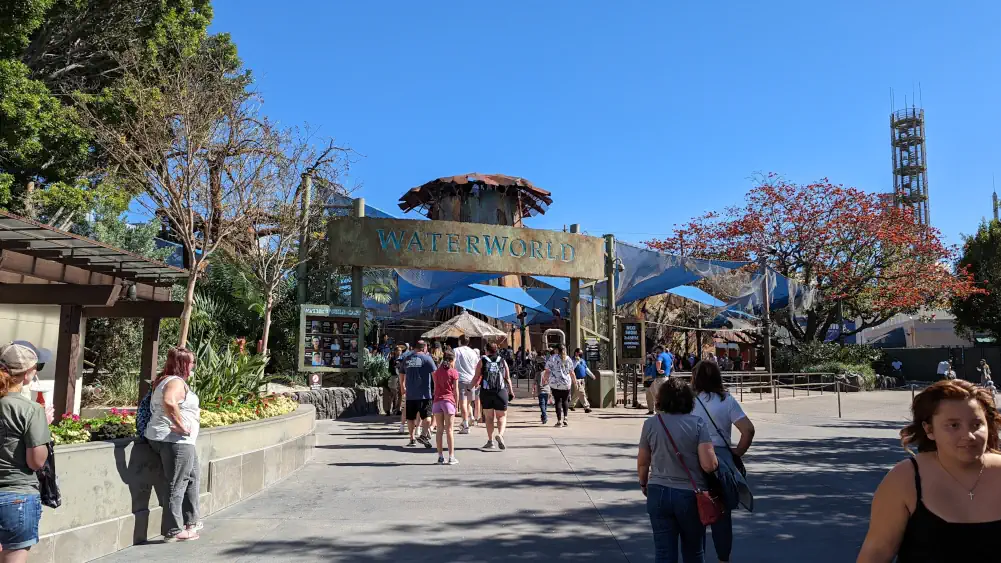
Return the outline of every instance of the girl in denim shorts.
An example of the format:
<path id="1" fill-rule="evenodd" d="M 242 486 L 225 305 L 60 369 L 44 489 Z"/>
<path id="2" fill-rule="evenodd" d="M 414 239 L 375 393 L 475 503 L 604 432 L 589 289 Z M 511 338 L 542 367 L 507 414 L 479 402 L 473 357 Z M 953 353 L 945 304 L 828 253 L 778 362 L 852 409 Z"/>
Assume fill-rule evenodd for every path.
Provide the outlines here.
<path id="1" fill-rule="evenodd" d="M 5 562 L 21 563 L 27 561 L 29 548 L 38 543 L 41 508 L 38 479 L 35 472 L 43 467 L 48 456 L 48 444 L 51 438 L 44 408 L 23 395 L 22 388 L 32 380 L 37 372 L 39 358 L 37 350 L 32 346 L 20 343 L 12 343 L 0 348 L 0 423 L 3 427 L 0 433 L 0 544 Z"/>

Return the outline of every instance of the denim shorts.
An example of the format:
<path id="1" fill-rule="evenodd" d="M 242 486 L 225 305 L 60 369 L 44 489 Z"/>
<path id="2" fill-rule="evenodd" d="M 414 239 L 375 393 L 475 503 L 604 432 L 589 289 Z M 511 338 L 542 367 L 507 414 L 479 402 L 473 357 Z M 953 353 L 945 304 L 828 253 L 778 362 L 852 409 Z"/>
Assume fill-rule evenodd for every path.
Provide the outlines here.
<path id="1" fill-rule="evenodd" d="M 37 544 L 39 540 L 38 533 L 41 514 L 41 504 L 39 494 L 27 494 L 8 492 L 0 492 L 0 545 L 4 551 L 9 551 L 25 549 Z"/>

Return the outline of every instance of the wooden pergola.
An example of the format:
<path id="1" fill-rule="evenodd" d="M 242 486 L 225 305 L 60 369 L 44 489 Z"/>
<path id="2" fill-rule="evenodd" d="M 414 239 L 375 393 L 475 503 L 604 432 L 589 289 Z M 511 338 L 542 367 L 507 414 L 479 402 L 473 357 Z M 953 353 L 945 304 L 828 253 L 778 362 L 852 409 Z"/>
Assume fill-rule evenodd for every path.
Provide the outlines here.
<path id="1" fill-rule="evenodd" d="M 186 271 L 0 210 L 0 304 L 31 305 L 54 305 L 60 307 L 58 343 L 55 353 L 53 405 L 57 421 L 65 413 L 73 413 L 83 344 L 81 328 L 87 317 L 128 317 L 145 319 L 140 367 L 141 395 L 148 391 L 148 383 L 157 369 L 160 319 L 181 316 L 183 303 L 171 300 L 171 286 L 187 277 Z"/>

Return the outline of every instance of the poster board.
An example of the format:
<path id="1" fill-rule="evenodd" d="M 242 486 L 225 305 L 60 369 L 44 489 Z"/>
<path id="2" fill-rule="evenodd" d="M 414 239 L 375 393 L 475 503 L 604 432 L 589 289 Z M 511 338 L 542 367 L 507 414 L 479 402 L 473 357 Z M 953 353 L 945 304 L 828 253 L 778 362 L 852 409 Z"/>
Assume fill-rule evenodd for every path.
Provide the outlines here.
<path id="1" fill-rule="evenodd" d="M 629 321 L 621 323 L 622 334 L 620 340 L 623 360 L 630 361 L 642 361 L 644 358 L 643 341 L 644 333 L 643 328 L 643 323 L 638 321 Z"/>
<path id="2" fill-rule="evenodd" d="M 364 309 L 360 308 L 305 304 L 300 306 L 300 331 L 298 365 L 300 371 L 345 373 L 361 371 L 364 345 Z"/>
<path id="3" fill-rule="evenodd" d="M 600 346 L 598 338 L 585 338 L 585 347 L 584 352 L 586 361 L 596 363 L 601 361 Z"/>

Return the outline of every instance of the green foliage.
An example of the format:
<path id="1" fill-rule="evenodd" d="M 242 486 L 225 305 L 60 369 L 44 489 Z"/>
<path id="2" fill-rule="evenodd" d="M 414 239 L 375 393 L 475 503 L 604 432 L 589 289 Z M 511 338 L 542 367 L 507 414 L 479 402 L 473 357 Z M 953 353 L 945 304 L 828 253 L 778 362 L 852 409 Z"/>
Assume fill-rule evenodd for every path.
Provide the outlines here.
<path id="1" fill-rule="evenodd" d="M 200 419 L 201 427 L 206 428 L 233 424 L 288 414 L 296 409 L 298 405 L 292 398 L 285 396 L 270 395 L 265 397 L 254 398 L 243 403 L 232 401 L 210 402 L 202 409 Z"/>
<path id="2" fill-rule="evenodd" d="M 857 375 L 861 377 L 862 390 L 869 391 L 874 390 L 877 385 L 877 377 L 874 368 L 870 365 L 866 363 L 851 363 L 836 361 L 825 361 L 827 362 L 804 366 L 801 373 L 832 373 L 838 375 Z"/>
<path id="3" fill-rule="evenodd" d="M 90 419 L 83 419 L 78 415 L 65 415 L 61 421 L 50 425 L 50 431 L 55 445 L 62 445 L 88 442 L 94 440 L 110 440 L 135 436 L 136 432 L 134 411 L 113 409 L 108 414 Z"/>
<path id="4" fill-rule="evenodd" d="M 138 319 L 118 318 L 87 318 L 87 342 L 86 359 L 94 364 L 97 370 L 108 370 L 117 378 L 125 376 L 120 374 L 135 371 L 137 354 L 142 344 L 142 321 Z M 157 249 L 154 239 L 158 231 L 158 225 L 153 222 L 131 226 L 120 215 L 120 211 L 110 202 L 106 201 L 100 204 L 94 220 L 78 224 L 74 229 L 77 233 L 153 260 L 164 260 L 172 251 L 168 249 Z M 169 332 L 164 330 L 161 336 L 162 342 L 171 342 Z M 161 326 L 166 328 L 171 321 L 164 321 Z M 161 346 L 161 350 L 166 351 L 167 346 Z M 117 387 L 117 379 L 111 385 Z"/>
<path id="5" fill-rule="evenodd" d="M 206 341 L 197 347 L 195 372 L 189 383 L 191 387 L 204 401 L 234 401 L 239 402 L 257 398 L 265 389 L 266 384 L 270 382 L 270 378 L 264 372 L 268 357 L 239 351 L 235 345 L 226 346 L 221 352 L 217 352 L 210 342 Z"/>
<path id="6" fill-rule="evenodd" d="M 363 351 L 363 371 L 358 379 L 357 383 L 359 386 L 372 387 L 383 387 L 387 386 L 391 376 L 388 360 L 380 354 L 369 354 Z"/>
<path id="7" fill-rule="evenodd" d="M 140 378 L 139 369 L 125 369 L 116 358 L 114 370 L 98 378 L 93 387 L 93 391 L 86 406 L 105 406 L 122 407 L 137 406 L 139 398 Z M 135 367 L 134 355 L 131 367 Z"/>
<path id="8" fill-rule="evenodd" d="M 107 415 L 90 419 L 82 419 L 77 415 L 67 415 L 58 423 L 50 425 L 50 432 L 56 445 L 62 445 L 123 438 L 130 438 L 136 436 L 135 414 L 133 410 L 121 410 L 112 408 Z M 256 397 L 245 402 L 226 401 L 201 403 L 200 426 L 204 428 L 216 427 L 284 415 L 294 411 L 298 405 L 291 397 L 270 395 L 265 397 Z"/>
<path id="9" fill-rule="evenodd" d="M 191 333 L 193 338 L 199 342 L 211 341 L 218 347 L 227 343 L 234 337 L 247 337 L 249 341 L 256 342 L 261 332 L 264 301 L 251 276 L 246 270 L 247 266 L 219 254 L 209 267 L 205 275 L 198 282 L 195 295 L 195 308 L 192 315 Z"/>
<path id="10" fill-rule="evenodd" d="M 179 59 L 208 53 L 234 70 L 240 66 L 235 47 L 227 34 L 207 35 L 213 12 L 208 0 L 8 0 L 0 3 L 0 155 L 0 204 L 27 213 L 22 197 L 31 181 L 40 190 L 61 182 L 66 190 L 86 190 L 88 185 L 96 184 L 106 168 L 105 154 L 95 146 L 89 133 L 79 125 L 73 105 L 75 101 L 89 100 L 109 119 L 133 110 L 127 99 L 117 91 L 123 68 L 159 65 L 174 69 Z"/>
<path id="11" fill-rule="evenodd" d="M 89 156 L 88 134 L 76 123 L 74 110 L 59 101 L 42 82 L 30 78 L 30 69 L 18 60 L 0 59 L 0 155 L 0 173 L 6 174 L 8 188 L 14 196 L 23 193 L 29 182 L 36 181 L 74 183 L 86 166 Z"/>
<path id="12" fill-rule="evenodd" d="M 959 335 L 968 336 L 977 333 L 986 333 L 1001 341 L 1001 221 L 983 222 L 975 235 L 966 237 L 961 258 L 957 265 L 958 269 L 964 269 L 973 275 L 977 287 L 985 291 L 968 296 L 963 299 L 952 300 L 952 312 L 956 319 L 956 330 Z"/>
<path id="13" fill-rule="evenodd" d="M 774 359 L 775 371 L 791 373 L 804 372 L 806 367 L 831 362 L 858 365 L 870 365 L 881 358 L 881 352 L 869 345 L 847 344 L 843 347 L 834 342 L 809 341 L 800 343 L 796 346 L 787 346 L 777 350 Z"/>

